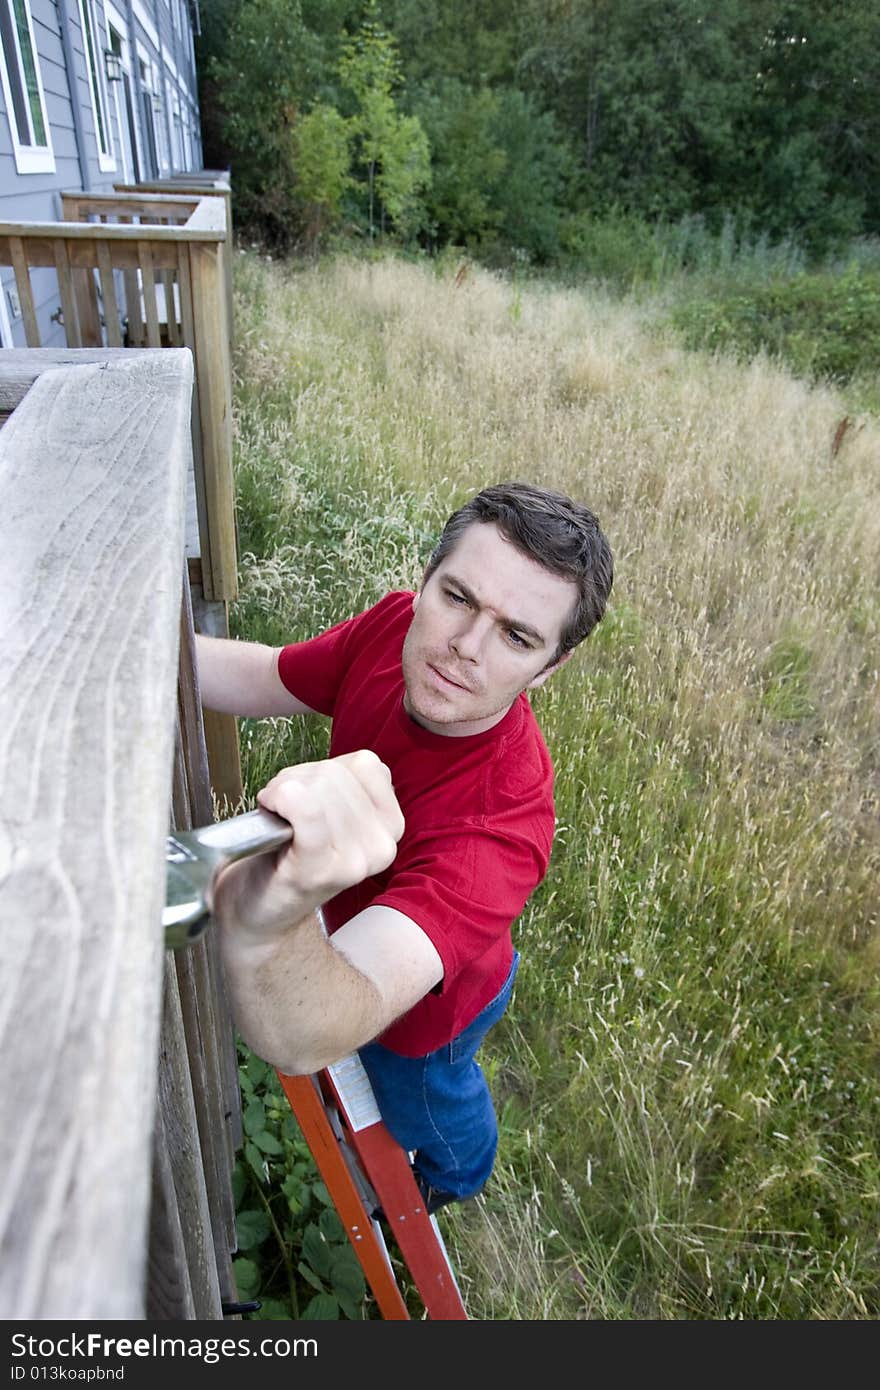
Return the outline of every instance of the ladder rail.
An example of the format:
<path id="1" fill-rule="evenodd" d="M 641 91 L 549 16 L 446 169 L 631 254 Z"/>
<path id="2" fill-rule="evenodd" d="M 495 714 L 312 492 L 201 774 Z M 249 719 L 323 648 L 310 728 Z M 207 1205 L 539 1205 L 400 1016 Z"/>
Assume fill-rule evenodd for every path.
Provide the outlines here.
<path id="1" fill-rule="evenodd" d="M 356 1053 L 310 1077 L 292 1077 L 279 1073 L 279 1078 L 348 1235 L 384 1319 L 409 1318 L 378 1223 L 367 1208 L 363 1193 L 373 1192 L 429 1318 L 437 1320 L 467 1320 L 467 1315 L 455 1275 L 435 1216 L 428 1214 L 407 1155 L 382 1122 L 369 1080 Z"/>

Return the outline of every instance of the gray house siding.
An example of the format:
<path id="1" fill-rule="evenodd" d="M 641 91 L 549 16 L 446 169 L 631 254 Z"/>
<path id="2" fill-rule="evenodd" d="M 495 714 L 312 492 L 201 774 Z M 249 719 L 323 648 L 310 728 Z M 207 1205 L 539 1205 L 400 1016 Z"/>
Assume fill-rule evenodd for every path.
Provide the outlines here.
<path id="1" fill-rule="evenodd" d="M 0 222 L 45 222 L 59 219 L 61 191 L 98 191 L 121 182 L 144 181 L 201 168 L 202 161 L 191 10 L 188 0 L 93 0 L 95 39 L 110 152 L 101 157 L 80 0 L 24 0 L 29 10 L 55 170 L 23 173 L 16 164 L 11 118 L 4 91 L 0 86 Z M 64 330 L 58 320 L 60 299 L 54 270 L 33 270 L 31 280 L 42 341 L 47 348 L 64 346 Z M 16 310 L 14 276 L 7 267 L 0 269 L 0 347 L 25 347 L 24 325 Z M 121 49 L 126 80 L 109 83 L 103 71 L 104 51 L 111 47 L 111 28 L 116 32 L 115 46 Z M 70 44 L 64 43 L 65 13 Z"/>

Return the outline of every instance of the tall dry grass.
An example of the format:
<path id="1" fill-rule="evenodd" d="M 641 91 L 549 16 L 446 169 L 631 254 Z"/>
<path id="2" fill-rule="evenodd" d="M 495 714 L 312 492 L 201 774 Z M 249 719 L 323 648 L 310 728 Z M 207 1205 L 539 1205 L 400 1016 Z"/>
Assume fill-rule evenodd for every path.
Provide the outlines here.
<path id="1" fill-rule="evenodd" d="M 503 1124 L 498 1167 L 484 1198 L 443 1220 L 474 1318 L 864 1318 L 878 1315 L 877 871 L 880 864 L 878 589 L 880 542 L 880 429 L 873 418 L 851 420 L 834 390 L 809 387 L 764 359 L 747 366 L 683 353 L 653 325 L 651 306 L 499 278 L 467 264 L 442 271 L 393 259 L 292 268 L 240 254 L 237 275 L 236 462 L 242 553 L 242 596 L 232 615 L 239 633 L 275 643 L 304 636 L 373 602 L 390 587 L 415 586 L 432 540 L 455 505 L 485 484 L 516 476 L 575 493 L 597 510 L 616 553 L 616 581 L 607 620 L 533 702 L 556 762 L 558 831 L 551 870 L 515 929 L 523 960 L 513 1009 L 484 1049 Z M 271 721 L 241 729 L 251 791 L 281 762 L 326 751 L 326 731 Z"/>

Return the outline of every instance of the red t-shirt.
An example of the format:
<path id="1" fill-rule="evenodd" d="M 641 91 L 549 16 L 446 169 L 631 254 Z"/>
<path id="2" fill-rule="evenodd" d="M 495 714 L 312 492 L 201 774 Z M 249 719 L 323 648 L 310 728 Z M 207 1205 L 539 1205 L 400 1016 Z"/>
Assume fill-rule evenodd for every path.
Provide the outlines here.
<path id="1" fill-rule="evenodd" d="M 468 1025 L 504 984 L 512 961 L 511 926 L 547 870 L 554 827 L 553 772 L 549 754 L 525 693 L 519 696 L 502 720 L 486 732 L 460 737 L 437 735 L 413 721 L 403 707 L 402 644 L 412 618 L 412 592 L 393 592 L 365 612 L 308 641 L 283 647 L 278 670 L 286 689 L 310 707 L 333 718 L 330 757 L 369 747 L 388 767 L 407 824 L 391 867 L 338 895 L 322 907 L 330 934 L 370 904 L 385 904 L 409 916 L 429 936 L 441 958 L 445 972 L 440 984 L 386 1030 L 379 1040 L 398 1055 L 421 1056 L 450 1041 Z"/>

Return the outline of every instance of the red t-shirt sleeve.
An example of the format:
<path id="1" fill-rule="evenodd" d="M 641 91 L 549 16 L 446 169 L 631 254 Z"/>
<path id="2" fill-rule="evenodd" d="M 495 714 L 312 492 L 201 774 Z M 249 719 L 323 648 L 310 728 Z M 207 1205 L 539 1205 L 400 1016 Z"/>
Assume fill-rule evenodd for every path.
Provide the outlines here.
<path id="1" fill-rule="evenodd" d="M 359 619 L 353 618 L 341 622 L 312 639 L 287 645 L 280 650 L 278 661 L 278 669 L 281 680 L 291 694 L 317 712 L 328 715 L 333 715 L 338 690 L 349 664 L 348 647 Z"/>
<path id="2" fill-rule="evenodd" d="M 444 963 L 444 977 L 439 992 L 446 992 L 462 970 L 496 947 L 505 938 L 529 897 L 546 872 L 549 855 L 517 834 L 513 836 L 476 824 L 455 834 L 408 847 L 402 859 L 395 862 L 393 877 L 387 887 L 372 899 L 373 903 L 393 907 L 413 919 L 431 939 Z"/>

